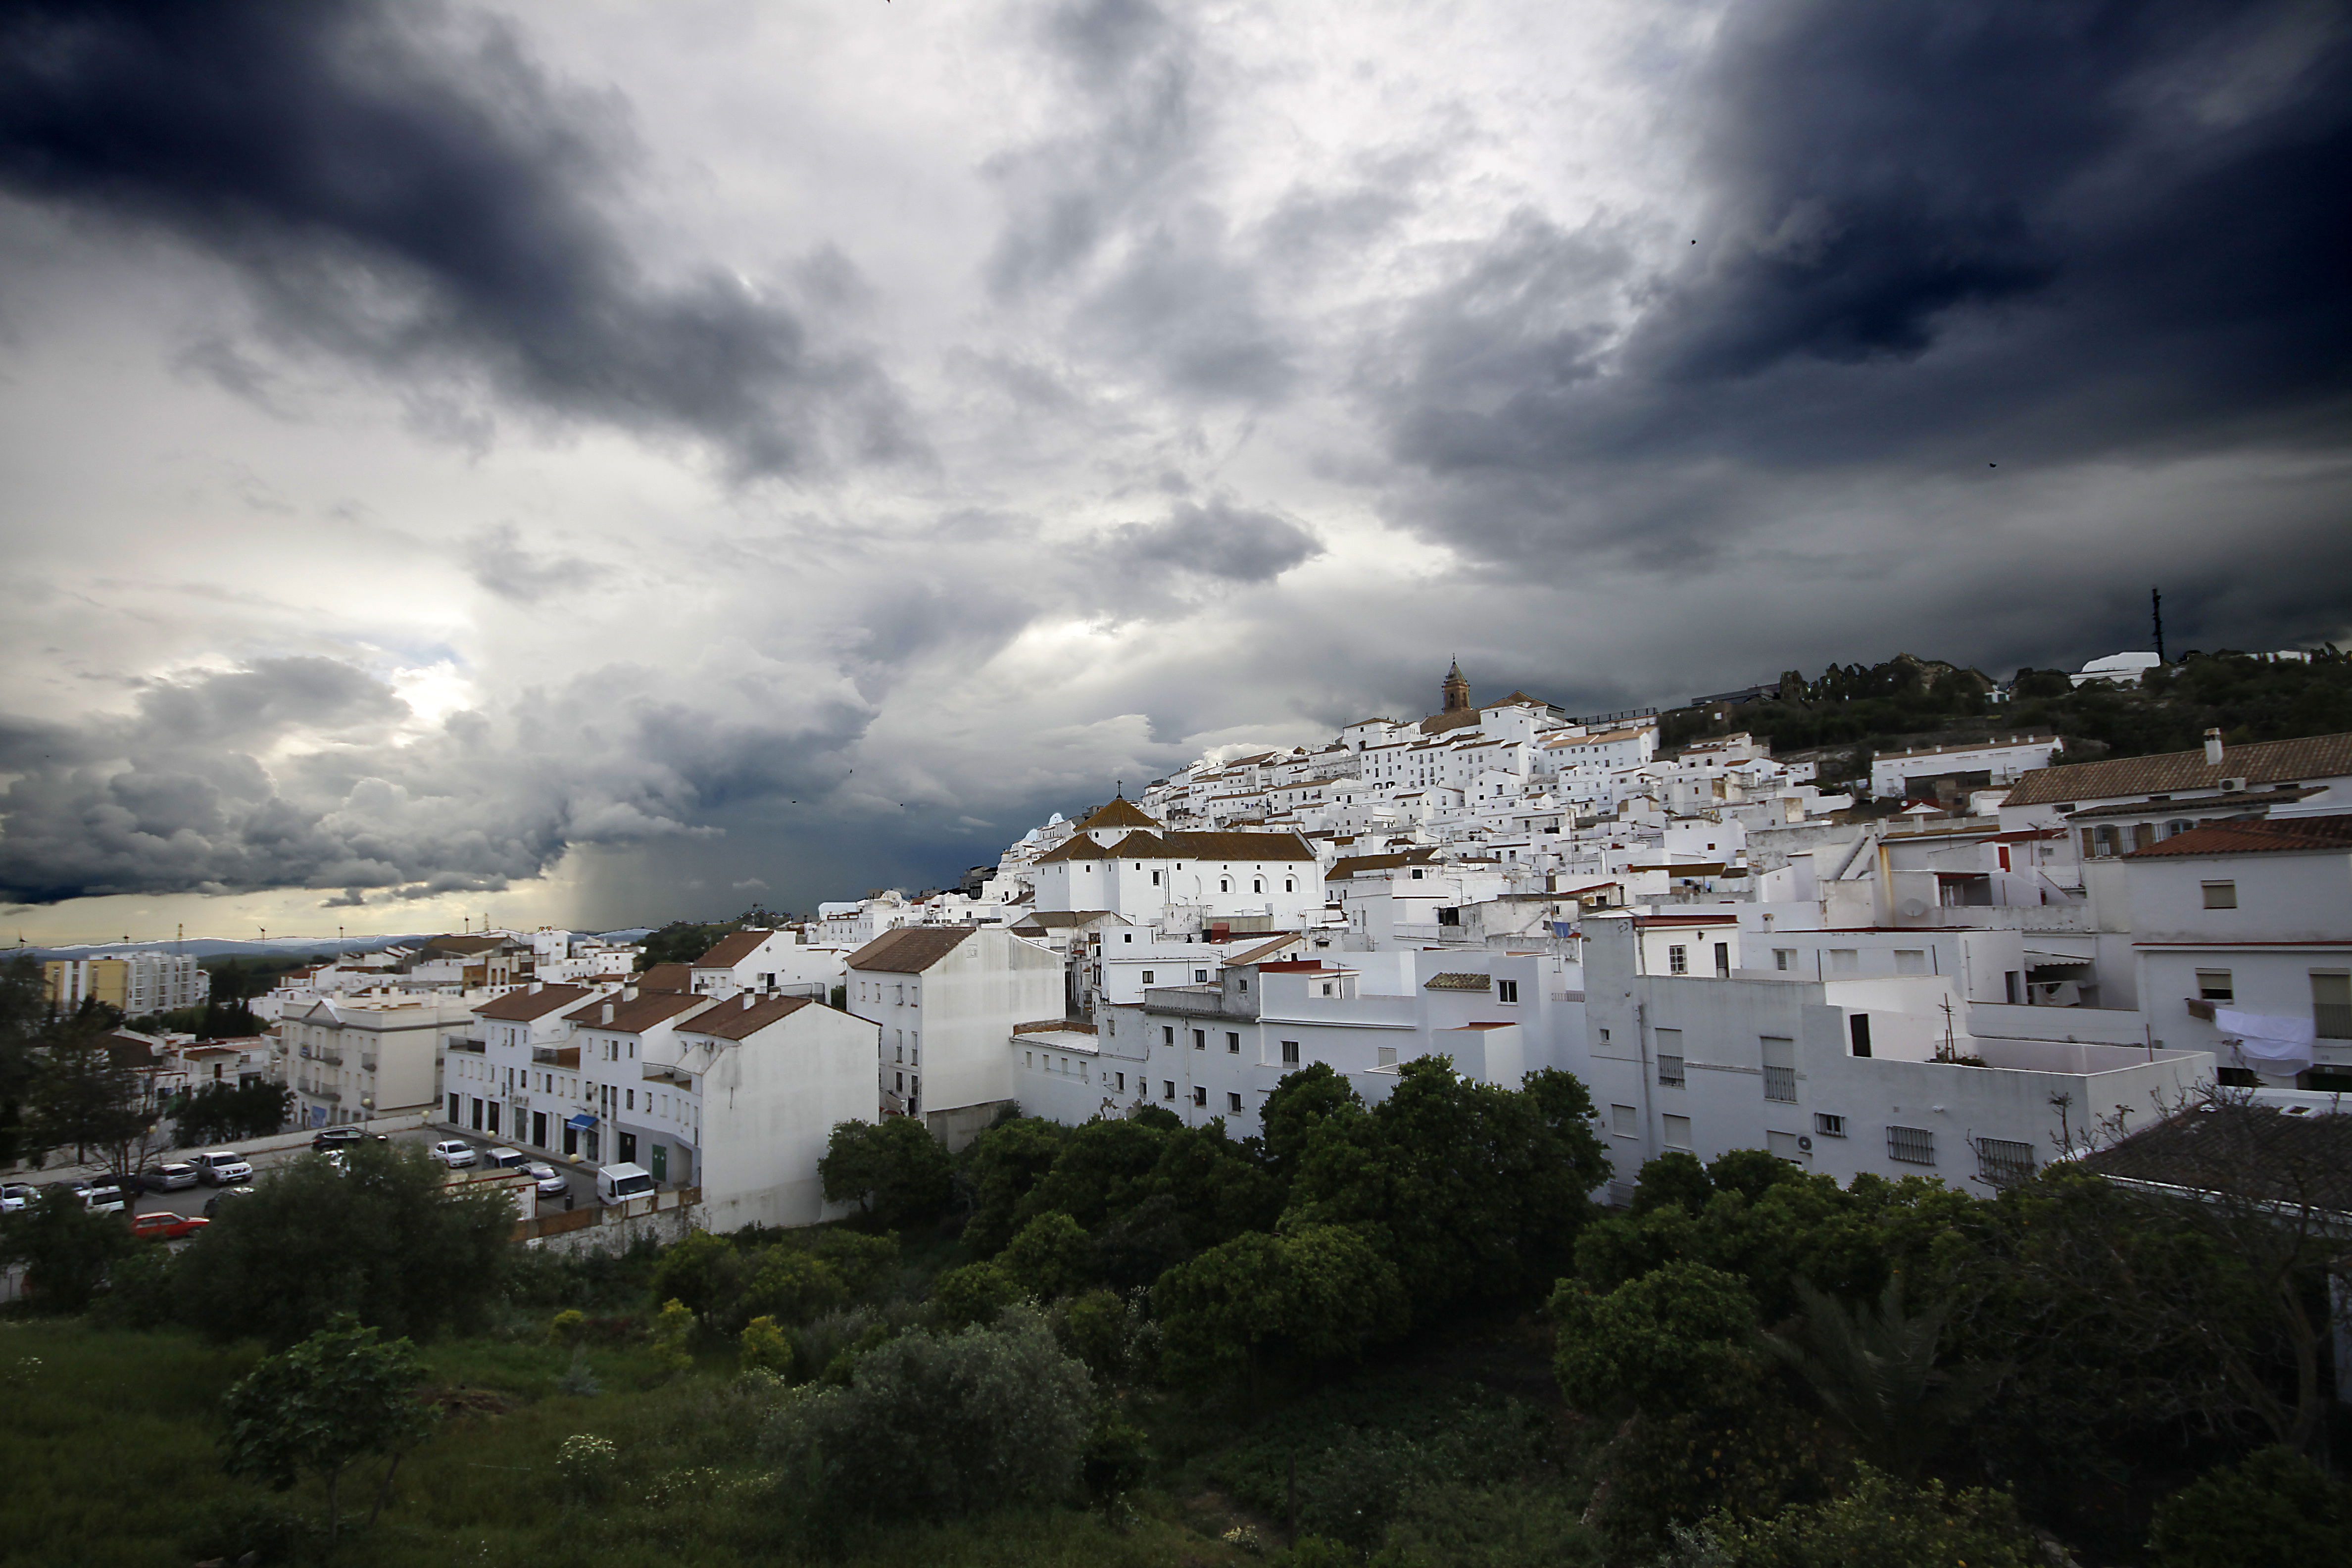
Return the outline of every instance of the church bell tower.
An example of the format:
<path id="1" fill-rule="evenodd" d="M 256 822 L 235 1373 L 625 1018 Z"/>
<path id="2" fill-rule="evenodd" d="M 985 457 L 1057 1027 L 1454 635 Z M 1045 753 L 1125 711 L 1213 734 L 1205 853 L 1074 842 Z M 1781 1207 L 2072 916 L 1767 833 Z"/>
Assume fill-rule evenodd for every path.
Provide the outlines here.
<path id="1" fill-rule="evenodd" d="M 1469 687 L 1456 658 L 1443 684 L 1444 702 L 1443 711 L 1448 713 L 1467 710 L 1471 707 Z"/>

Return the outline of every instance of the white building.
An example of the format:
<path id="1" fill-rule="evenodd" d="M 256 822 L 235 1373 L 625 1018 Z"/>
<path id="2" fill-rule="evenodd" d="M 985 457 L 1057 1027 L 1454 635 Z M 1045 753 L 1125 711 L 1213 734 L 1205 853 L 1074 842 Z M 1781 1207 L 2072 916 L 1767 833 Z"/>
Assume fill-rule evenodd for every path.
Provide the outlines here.
<path id="1" fill-rule="evenodd" d="M 849 956 L 846 1006 L 849 1012 L 879 1026 L 876 1064 L 884 1108 L 922 1117 L 936 1135 L 957 1148 L 984 1128 L 1013 1094 L 1004 1043 L 1019 1026 L 1064 1016 L 1064 960 L 1049 948 L 999 929 L 909 926 L 886 933 Z"/>
<path id="2" fill-rule="evenodd" d="M 2352 815 L 2208 823 L 2126 857 L 2133 938 L 2139 963 L 2139 994 L 2154 1035 L 2174 1047 L 2213 1051 L 2233 1082 L 2279 1088 L 2352 1089 Z"/>
<path id="3" fill-rule="evenodd" d="M 1875 753 L 1872 764 L 1871 789 L 1878 798 L 1925 799 L 1956 796 L 1971 789 L 2012 786 L 2026 773 L 2055 764 L 2063 751 L 2063 742 L 2056 735 L 2026 735 L 1948 746 L 1939 745 Z"/>
<path id="4" fill-rule="evenodd" d="M 2083 860 L 2115 858 L 2216 817 L 2310 816 L 2352 811 L 2352 733 L 2227 746 L 2219 731 L 2209 731 L 2203 750 L 2074 763 L 2024 774 L 2000 806 L 2000 826 L 2008 829 L 2063 827 L 2075 837 Z"/>
<path id="5" fill-rule="evenodd" d="M 2088 661 L 2082 670 L 2070 676 L 2071 684 L 2077 689 L 2095 681 L 2137 688 L 2146 671 L 2161 667 L 2162 660 L 2154 652 L 2123 652 Z"/>
<path id="6" fill-rule="evenodd" d="M 1616 1196 L 1627 1194 L 1643 1163 L 1677 1149 L 1708 1161 L 1733 1149 L 1760 1148 L 1844 1183 L 1860 1173 L 1935 1175 L 1952 1184 L 2011 1180 L 2081 1144 L 2098 1121 L 2147 1114 L 2214 1080 L 2210 1053 L 2058 1036 L 2058 1026 L 2077 1021 L 2076 1009 L 2038 1009 L 2054 1026 L 2042 1039 L 1972 1034 L 1970 1005 L 1954 973 L 1873 973 L 1750 967 L 1733 916 L 1694 914 L 1591 918 L 1584 925 L 1591 1085 L 1617 1173 Z"/>
<path id="7" fill-rule="evenodd" d="M 279 1021 L 279 1040 L 287 1084 L 298 1093 L 298 1117 L 309 1127 L 355 1123 L 383 1116 L 430 1111 L 436 1107 L 441 1036 L 446 1026 L 467 1020 L 469 1008 L 462 999 L 394 995 L 320 998 Z"/>
<path id="8" fill-rule="evenodd" d="M 566 1014 L 604 994 L 596 988 L 534 982 L 472 1007 L 468 1027 L 446 1035 L 442 1089 L 449 1125 L 543 1149 L 551 1148 L 551 1129 L 562 1125 L 561 1112 L 551 1121 L 547 1089 L 533 1089 L 555 1051 L 572 1043 L 575 1023 Z M 563 1152 L 573 1152 L 567 1141 Z"/>
<path id="9" fill-rule="evenodd" d="M 730 932 L 690 965 L 692 993 L 723 999 L 747 990 L 767 994 L 796 994 L 824 999 L 845 978 L 845 961 L 847 949 L 807 942 L 807 931 L 752 930 Z"/>

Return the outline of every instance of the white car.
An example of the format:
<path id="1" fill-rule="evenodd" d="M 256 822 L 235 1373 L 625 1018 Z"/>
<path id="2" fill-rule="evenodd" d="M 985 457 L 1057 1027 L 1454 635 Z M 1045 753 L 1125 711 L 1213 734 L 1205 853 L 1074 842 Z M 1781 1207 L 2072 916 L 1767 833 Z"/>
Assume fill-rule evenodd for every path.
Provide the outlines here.
<path id="1" fill-rule="evenodd" d="M 0 1213 L 12 1213 L 20 1211 L 27 1207 L 36 1194 L 33 1187 L 26 1184 L 11 1183 L 0 1185 Z"/>
<path id="2" fill-rule="evenodd" d="M 121 1187 L 111 1184 L 98 1184 L 83 1182 L 75 1182 L 70 1188 L 90 1213 L 124 1213 L 129 1205 L 129 1195 Z"/>
<path id="3" fill-rule="evenodd" d="M 447 1167 L 453 1169 L 474 1166 L 478 1162 L 478 1156 L 473 1146 L 460 1140 L 445 1140 L 433 1144 L 431 1152 L 433 1156 Z"/>
<path id="4" fill-rule="evenodd" d="M 569 1191 L 569 1181 L 545 1162 L 529 1161 L 519 1167 L 522 1172 L 534 1179 L 539 1195 L 543 1198 L 565 1196 Z"/>
<path id="5" fill-rule="evenodd" d="M 194 1155 L 189 1162 L 194 1166 L 201 1182 L 211 1185 L 226 1185 L 252 1180 L 253 1167 L 241 1154 L 232 1150 L 209 1151 Z"/>

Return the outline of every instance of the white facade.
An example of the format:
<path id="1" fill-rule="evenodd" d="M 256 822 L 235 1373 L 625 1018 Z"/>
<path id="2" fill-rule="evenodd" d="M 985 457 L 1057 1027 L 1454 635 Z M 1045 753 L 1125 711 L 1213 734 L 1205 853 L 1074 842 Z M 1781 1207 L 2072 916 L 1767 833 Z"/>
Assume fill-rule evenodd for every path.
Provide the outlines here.
<path id="1" fill-rule="evenodd" d="M 440 1041 L 445 1027 L 467 1018 L 467 1005 L 459 998 L 385 996 L 320 999 L 279 1022 L 279 1038 L 287 1084 L 298 1093 L 298 1115 L 308 1127 L 347 1124 L 389 1115 L 431 1110 L 435 1107 Z"/>
<path id="2" fill-rule="evenodd" d="M 1908 781 L 1948 774 L 1985 773 L 1985 786 L 2010 786 L 2027 772 L 2055 764 L 2063 753 L 2063 741 L 2053 735 L 2016 737 L 1973 745 L 1938 746 L 1876 753 L 1872 763 L 1871 785 L 1873 795 L 1881 798 L 1904 798 L 1910 795 Z"/>
<path id="3" fill-rule="evenodd" d="M 1063 1017 L 1065 983 L 1063 959 L 1047 947 L 994 928 L 915 928 L 887 933 L 849 957 L 846 1008 L 879 1027 L 875 1064 L 884 1104 L 961 1132 L 954 1113 L 983 1111 L 1014 1097 L 1004 1044 L 1019 1025 Z"/>

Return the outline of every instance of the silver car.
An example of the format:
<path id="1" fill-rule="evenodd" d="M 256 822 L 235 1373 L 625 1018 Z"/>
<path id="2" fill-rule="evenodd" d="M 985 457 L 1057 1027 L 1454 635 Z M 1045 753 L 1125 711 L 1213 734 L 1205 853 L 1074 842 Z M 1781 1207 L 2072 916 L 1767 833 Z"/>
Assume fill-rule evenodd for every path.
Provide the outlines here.
<path id="1" fill-rule="evenodd" d="M 518 1168 L 534 1179 L 538 1194 L 541 1198 L 563 1197 L 569 1191 L 569 1181 L 545 1162 L 528 1161 Z"/>
<path id="2" fill-rule="evenodd" d="M 145 1190 L 156 1192 L 180 1191 L 198 1185 L 199 1176 L 195 1166 L 191 1163 L 173 1161 L 149 1165 L 140 1173 L 140 1179 Z"/>

